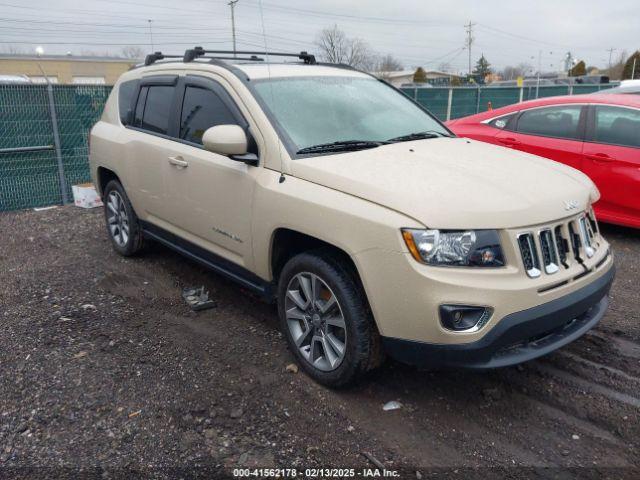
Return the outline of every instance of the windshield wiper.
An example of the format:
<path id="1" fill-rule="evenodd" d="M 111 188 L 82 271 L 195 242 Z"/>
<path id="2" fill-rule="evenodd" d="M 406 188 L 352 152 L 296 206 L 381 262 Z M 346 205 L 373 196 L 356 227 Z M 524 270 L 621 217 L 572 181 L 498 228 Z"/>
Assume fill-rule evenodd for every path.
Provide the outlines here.
<path id="1" fill-rule="evenodd" d="M 345 141 L 338 141 L 329 143 L 310 146 L 297 151 L 297 154 L 318 153 L 325 152 L 354 151 L 364 149 L 373 148 L 390 143 L 386 141 L 353 140 L 347 140 Z"/>
<path id="2" fill-rule="evenodd" d="M 390 139 L 386 141 L 392 143 L 399 142 L 410 141 L 414 140 L 434 138 L 445 137 L 452 137 L 449 134 L 432 130 L 427 131 L 416 132 L 401 136 L 395 137 Z"/>

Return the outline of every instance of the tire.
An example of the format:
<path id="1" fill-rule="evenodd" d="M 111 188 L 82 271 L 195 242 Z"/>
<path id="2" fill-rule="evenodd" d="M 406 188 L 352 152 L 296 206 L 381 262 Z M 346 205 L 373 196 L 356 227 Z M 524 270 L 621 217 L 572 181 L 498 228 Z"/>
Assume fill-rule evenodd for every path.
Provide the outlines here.
<path id="1" fill-rule="evenodd" d="M 143 236 L 139 221 L 124 189 L 119 181 L 111 179 L 105 187 L 103 196 L 106 228 L 113 247 L 115 251 L 124 256 L 132 256 L 139 252 L 143 246 Z"/>
<path id="2" fill-rule="evenodd" d="M 365 295 L 359 280 L 333 252 L 321 250 L 297 255 L 288 261 L 283 269 L 278 282 L 278 308 L 281 327 L 290 348 L 302 369 L 317 382 L 332 388 L 344 387 L 355 382 L 367 372 L 381 363 L 382 359 L 380 339 Z"/>

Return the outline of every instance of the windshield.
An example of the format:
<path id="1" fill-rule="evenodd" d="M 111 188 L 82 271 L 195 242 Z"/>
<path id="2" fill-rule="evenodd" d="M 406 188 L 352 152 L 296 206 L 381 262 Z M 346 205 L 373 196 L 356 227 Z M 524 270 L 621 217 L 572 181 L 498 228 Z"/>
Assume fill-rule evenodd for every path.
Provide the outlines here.
<path id="1" fill-rule="evenodd" d="M 260 80 L 255 83 L 255 89 L 282 133 L 284 133 L 294 152 L 313 146 L 342 141 L 382 142 L 420 132 L 428 131 L 449 135 L 448 131 L 437 121 L 401 93 L 373 78 L 320 76 L 316 77 L 291 77 Z"/>

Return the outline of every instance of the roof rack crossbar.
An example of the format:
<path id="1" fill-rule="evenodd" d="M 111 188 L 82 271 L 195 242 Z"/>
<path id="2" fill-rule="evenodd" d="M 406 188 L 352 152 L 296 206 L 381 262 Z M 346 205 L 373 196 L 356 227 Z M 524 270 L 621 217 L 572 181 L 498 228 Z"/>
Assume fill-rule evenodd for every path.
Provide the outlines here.
<path id="1" fill-rule="evenodd" d="M 293 57 L 300 59 L 306 64 L 316 64 L 315 56 L 304 51 L 297 53 L 267 52 L 263 51 L 240 51 L 218 50 L 206 50 L 201 47 L 197 46 L 192 49 L 185 50 L 184 58 L 184 62 L 190 62 L 207 54 L 222 55 L 234 55 L 231 57 L 218 57 L 214 56 L 213 58 L 220 58 L 237 60 L 237 54 L 244 55 L 250 55 L 252 56 L 251 60 L 257 60 L 256 55 L 270 56 Z"/>
<path id="2" fill-rule="evenodd" d="M 159 51 L 149 54 L 145 57 L 144 65 L 147 66 L 151 65 L 157 61 L 160 60 L 167 58 L 181 58 L 181 56 L 179 55 L 164 55 L 162 52 Z"/>

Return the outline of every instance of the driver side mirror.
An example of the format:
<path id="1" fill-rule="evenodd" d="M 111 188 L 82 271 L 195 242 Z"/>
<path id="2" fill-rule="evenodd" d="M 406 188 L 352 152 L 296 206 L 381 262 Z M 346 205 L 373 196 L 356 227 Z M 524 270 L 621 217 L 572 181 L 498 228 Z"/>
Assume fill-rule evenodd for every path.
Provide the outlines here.
<path id="1" fill-rule="evenodd" d="M 240 126 L 229 124 L 227 125 L 219 125 L 208 128 L 204 133 L 202 137 L 203 146 L 207 150 L 218 154 L 227 156 L 234 160 L 241 161 L 251 165 L 257 165 L 258 159 L 256 155 L 247 152 L 248 139 L 246 133 Z"/>

